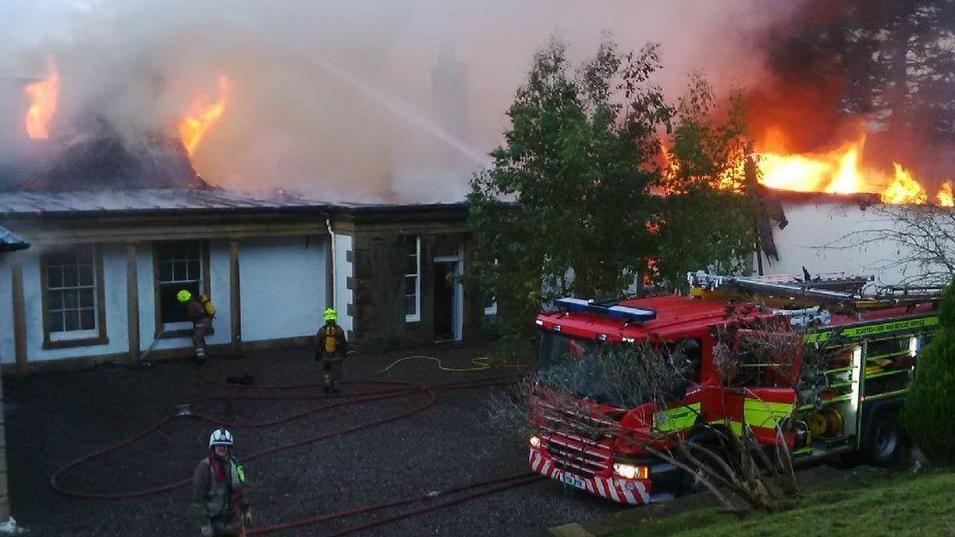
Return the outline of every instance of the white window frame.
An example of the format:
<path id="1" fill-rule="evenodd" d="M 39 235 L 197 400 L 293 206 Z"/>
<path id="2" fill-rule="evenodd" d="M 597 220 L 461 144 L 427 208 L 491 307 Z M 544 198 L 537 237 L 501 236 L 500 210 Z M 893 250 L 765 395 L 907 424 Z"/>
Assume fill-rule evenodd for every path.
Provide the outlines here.
<path id="1" fill-rule="evenodd" d="M 415 312 L 411 314 L 406 313 L 405 318 L 405 322 L 416 322 L 420 321 L 421 313 L 421 236 L 415 236 L 416 264 L 416 271 L 414 274 L 404 273 L 405 282 L 410 277 L 415 277 Z M 407 305 L 407 294 L 403 294 L 404 299 L 403 304 Z M 410 256 L 404 250 L 403 251 L 403 256 Z"/>
<path id="2" fill-rule="evenodd" d="M 484 316 L 493 316 L 497 315 L 498 311 L 498 305 L 496 300 L 494 300 L 491 305 L 487 306 L 483 308 Z M 495 267 L 498 266 L 498 259 L 494 258 L 494 263 Z M 496 298 L 495 296 L 491 298 Z"/>
<path id="3" fill-rule="evenodd" d="M 95 246 L 79 246 L 90 248 L 92 286 L 80 285 L 79 279 L 76 286 L 70 286 L 50 287 L 49 272 L 51 264 L 44 262 L 44 270 L 47 271 L 46 289 L 41 290 L 49 295 L 53 292 L 86 289 L 91 290 L 93 303 L 91 307 L 66 308 L 65 299 L 60 310 L 53 310 L 48 303 L 42 314 L 48 316 L 55 311 L 61 314 L 65 311 L 91 309 L 93 314 L 93 328 L 87 329 L 54 331 L 50 329 L 48 339 L 52 342 L 56 342 L 97 338 L 100 334 L 100 324 L 98 288 L 97 252 Z M 78 266 L 78 262 L 67 266 L 71 268 Z"/>
<path id="4" fill-rule="evenodd" d="M 171 284 L 197 282 L 201 293 L 205 288 L 206 284 L 205 277 L 205 244 L 200 240 L 196 240 L 198 247 L 198 257 L 199 269 L 198 280 L 181 280 L 175 279 L 164 281 L 159 276 L 162 270 L 161 266 L 164 260 L 158 258 L 156 261 L 158 271 L 156 277 L 156 283 L 157 289 L 161 289 L 164 284 L 168 285 Z M 173 332 L 193 329 L 193 323 L 189 320 L 184 321 L 167 323 L 162 321 L 160 316 L 161 330 L 169 332 Z M 176 258 L 171 261 L 165 261 L 174 263 L 181 262 L 187 262 L 188 264 L 189 259 L 180 259 Z M 183 242 L 193 242 L 190 240 L 184 240 Z"/>

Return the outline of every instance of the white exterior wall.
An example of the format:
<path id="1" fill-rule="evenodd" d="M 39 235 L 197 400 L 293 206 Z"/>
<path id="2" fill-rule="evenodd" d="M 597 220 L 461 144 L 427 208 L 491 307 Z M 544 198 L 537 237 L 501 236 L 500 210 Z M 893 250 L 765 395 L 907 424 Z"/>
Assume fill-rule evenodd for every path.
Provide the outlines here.
<path id="1" fill-rule="evenodd" d="M 14 332 L 12 301 L 11 263 L 15 256 L 26 254 L 24 251 L 0 254 L 0 363 L 15 363 Z"/>
<path id="2" fill-rule="evenodd" d="M 326 255 L 327 245 L 324 239 L 300 236 L 242 240 L 240 244 L 240 287 L 242 338 L 244 342 L 311 335 L 315 333 L 321 325 L 323 312 L 326 307 Z"/>
<path id="3" fill-rule="evenodd" d="M 4 254 L 0 258 L 0 305 L 0 326 L 3 332 L 0 342 L 0 360 L 4 363 L 15 363 L 15 354 L 13 329 L 11 268 L 14 257 L 22 262 L 22 271 L 25 312 L 26 351 L 29 360 L 36 362 L 85 356 L 96 356 L 126 352 L 128 348 L 125 250 L 122 245 L 106 244 L 102 246 L 105 315 L 108 343 L 99 345 L 54 349 L 42 349 L 44 340 L 41 295 L 40 257 L 43 251 L 42 247 L 32 247 L 23 251 Z"/>
<path id="4" fill-rule="evenodd" d="M 318 329 L 326 303 L 326 239 L 312 237 L 306 246 L 306 236 L 245 239 L 239 241 L 240 295 L 242 311 L 242 337 L 244 341 L 257 341 L 311 335 Z M 107 344 L 44 350 L 39 262 L 43 247 L 33 246 L 27 250 L 0 255 L 0 363 L 15 364 L 11 270 L 13 258 L 22 262 L 28 361 L 34 363 L 52 360 L 128 353 L 126 245 L 122 243 L 102 244 Z M 138 243 L 136 247 L 137 282 L 139 297 L 140 351 L 191 348 L 191 337 L 162 338 L 155 340 L 155 299 L 152 243 Z M 214 333 L 206 337 L 209 345 L 231 343 L 230 256 L 230 240 L 210 240 L 209 249 L 211 298 L 217 309 L 217 315 L 213 322 Z"/>
<path id="5" fill-rule="evenodd" d="M 353 263 L 347 260 L 347 253 L 352 250 L 353 236 L 336 234 L 335 240 L 334 263 L 334 307 L 338 315 L 338 323 L 346 332 L 352 330 L 354 325 L 353 318 L 348 313 L 348 306 L 353 304 L 353 290 L 348 288 L 347 283 L 348 279 L 353 277 Z"/>
<path id="6" fill-rule="evenodd" d="M 843 272 L 853 275 L 874 276 L 876 285 L 888 285 L 900 283 L 904 276 L 913 276 L 917 268 L 911 267 L 907 275 L 902 267 L 886 267 L 900 257 L 898 244 L 888 240 L 862 245 L 857 244 L 860 239 L 848 237 L 850 233 L 885 228 L 893 225 L 892 221 L 876 207 L 863 207 L 856 203 L 826 200 L 811 202 L 783 202 L 783 210 L 788 224 L 783 230 L 773 225 L 773 236 L 779 255 L 779 260 L 770 260 L 762 253 L 763 273 L 768 275 L 781 274 L 792 274 L 801 276 L 803 266 L 812 274 L 827 272 Z"/>

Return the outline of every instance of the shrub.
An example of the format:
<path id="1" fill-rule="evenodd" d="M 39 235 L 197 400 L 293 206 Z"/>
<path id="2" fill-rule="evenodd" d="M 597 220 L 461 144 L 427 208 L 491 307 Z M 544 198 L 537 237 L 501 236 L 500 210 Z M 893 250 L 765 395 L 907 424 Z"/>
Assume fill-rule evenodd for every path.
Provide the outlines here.
<path id="1" fill-rule="evenodd" d="M 949 465 L 955 464 L 955 378 L 955 283 L 948 286 L 943 294 L 940 305 L 940 326 L 930 344 L 923 349 L 918 362 L 916 378 L 908 394 L 902 413 L 902 419 L 907 429 L 929 459 L 936 464 Z"/>

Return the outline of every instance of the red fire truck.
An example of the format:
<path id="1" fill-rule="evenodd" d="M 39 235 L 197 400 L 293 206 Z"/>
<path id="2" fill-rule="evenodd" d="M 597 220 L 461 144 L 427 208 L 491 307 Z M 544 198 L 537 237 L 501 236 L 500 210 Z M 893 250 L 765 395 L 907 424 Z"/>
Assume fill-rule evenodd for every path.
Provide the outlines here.
<path id="1" fill-rule="evenodd" d="M 529 462 L 532 470 L 563 483 L 621 503 L 642 504 L 668 497 L 687 480 L 683 470 L 650 455 L 638 439 L 686 437 L 703 424 L 722 427 L 738 435 L 747 425 L 760 445 L 771 446 L 785 440 L 795 463 L 839 455 L 865 455 L 872 463 L 889 464 L 899 455 L 904 435 L 894 417 L 913 378 L 918 351 L 931 337 L 938 323 L 936 290 L 891 289 L 878 295 L 860 294 L 866 279 L 841 277 L 801 281 L 791 278 L 727 277 L 693 273 L 690 296 L 662 296 L 600 303 L 571 298 L 554 301 L 558 311 L 539 314 L 538 370 L 542 371 L 568 360 L 582 360 L 598 346 L 649 344 L 665 349 L 678 349 L 690 365 L 685 392 L 673 400 L 619 401 L 598 387 L 573 395 L 573 405 L 547 396 L 547 388 L 538 383 L 531 392 L 531 427 Z M 747 338 L 795 340 L 798 353 L 785 362 L 785 370 L 771 353 L 740 365 L 729 375 L 716 363 L 723 344 L 739 350 Z M 811 368 L 806 358 L 812 352 Z"/>

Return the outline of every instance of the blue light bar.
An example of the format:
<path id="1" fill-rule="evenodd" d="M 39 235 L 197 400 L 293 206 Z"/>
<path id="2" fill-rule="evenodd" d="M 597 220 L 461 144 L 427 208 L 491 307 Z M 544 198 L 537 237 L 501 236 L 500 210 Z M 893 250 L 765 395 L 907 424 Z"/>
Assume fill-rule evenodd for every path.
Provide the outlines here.
<path id="1" fill-rule="evenodd" d="M 576 298 L 562 298 L 554 301 L 555 305 L 568 311 L 585 312 L 602 315 L 633 322 L 644 322 L 656 319 L 656 312 L 652 310 L 621 306 L 615 303 L 611 304 L 603 304 Z"/>

